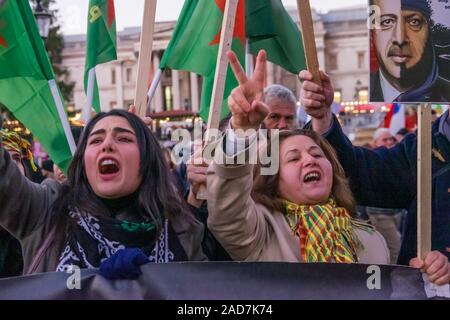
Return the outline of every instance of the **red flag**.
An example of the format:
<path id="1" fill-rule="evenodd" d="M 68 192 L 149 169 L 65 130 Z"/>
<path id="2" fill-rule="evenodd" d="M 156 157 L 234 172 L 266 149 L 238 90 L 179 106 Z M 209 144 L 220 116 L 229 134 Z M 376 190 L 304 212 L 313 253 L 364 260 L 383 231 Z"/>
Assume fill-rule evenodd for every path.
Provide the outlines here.
<path id="1" fill-rule="evenodd" d="M 4 38 L 0 35 L 0 46 L 2 46 L 6 48 L 8 47 L 8 46 Z"/>
<path id="2" fill-rule="evenodd" d="M 111 27 L 115 19 L 115 15 L 114 0 L 108 0 L 108 28 L 112 28 Z"/>
<path id="3" fill-rule="evenodd" d="M 234 31 L 233 38 L 239 38 L 243 46 L 245 47 L 246 41 L 245 18 L 245 1 L 241 0 L 238 3 Z M 225 10 L 226 0 L 215 0 L 216 4 L 223 14 Z M 220 43 L 221 28 L 214 38 L 210 45 L 215 45 Z"/>

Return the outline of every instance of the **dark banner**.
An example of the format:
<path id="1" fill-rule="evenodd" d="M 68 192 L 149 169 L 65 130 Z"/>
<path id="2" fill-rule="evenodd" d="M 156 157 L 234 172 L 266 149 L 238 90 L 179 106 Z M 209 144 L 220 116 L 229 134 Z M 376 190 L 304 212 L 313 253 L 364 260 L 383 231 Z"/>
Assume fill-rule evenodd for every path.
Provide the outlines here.
<path id="1" fill-rule="evenodd" d="M 0 300 L 31 299 L 146 299 L 171 300 L 278 300 L 323 299 L 328 300 L 341 299 L 363 300 L 397 299 L 427 299 L 424 281 L 420 272 L 412 268 L 397 266 L 384 266 L 356 264 L 315 264 L 281 263 L 207 262 L 209 263 L 186 263 L 148 264 L 142 267 L 143 275 L 137 280 L 108 280 L 99 275 L 97 270 L 72 270 L 72 273 L 47 273 L 0 280 Z"/>

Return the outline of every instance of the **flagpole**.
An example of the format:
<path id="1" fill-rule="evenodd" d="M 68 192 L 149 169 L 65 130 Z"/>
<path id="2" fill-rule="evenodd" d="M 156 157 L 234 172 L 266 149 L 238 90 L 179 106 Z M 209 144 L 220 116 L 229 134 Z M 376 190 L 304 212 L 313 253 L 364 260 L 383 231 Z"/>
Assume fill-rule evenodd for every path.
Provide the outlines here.
<path id="1" fill-rule="evenodd" d="M 157 0 L 145 0 L 145 4 L 144 11 L 141 34 L 138 67 L 138 73 L 135 96 L 134 102 L 138 115 L 144 117 L 146 114 L 148 86 L 150 79 L 150 74 L 153 40 Z"/>
<path id="2" fill-rule="evenodd" d="M 85 125 L 88 123 L 91 118 L 92 108 L 93 108 L 94 90 L 96 78 L 95 67 L 94 67 L 89 70 L 88 74 L 87 93 L 87 102 L 84 108 L 83 107 L 82 118 L 84 121 Z"/>
<path id="3" fill-rule="evenodd" d="M 216 129 L 219 127 L 220 117 L 224 93 L 227 72 L 229 60 L 226 56 L 226 52 L 231 49 L 232 44 L 236 13 L 237 12 L 238 0 L 227 0 L 222 24 L 221 37 L 218 52 L 215 74 L 215 78 L 214 82 L 209 113 L 207 128 L 205 142 L 206 144 L 210 142 L 211 134 L 212 133 L 210 129 Z"/>
<path id="4" fill-rule="evenodd" d="M 308 71 L 312 73 L 313 77 L 313 82 L 319 85 L 322 85 L 319 69 L 319 65 L 317 55 L 317 50 L 315 40 L 311 8 L 310 5 L 309 0 L 297 0 L 297 5 L 300 19 L 302 35 L 303 45 L 305 52 L 306 59 Z"/>
<path id="5" fill-rule="evenodd" d="M 246 65 L 245 63 L 246 70 L 246 74 L 248 78 L 251 78 L 253 73 L 254 68 L 253 61 L 253 56 L 250 51 L 250 42 L 248 38 L 246 40 L 246 46 L 245 50 L 246 54 Z"/>
<path id="6" fill-rule="evenodd" d="M 205 146 L 209 143 L 215 130 L 213 129 L 218 129 L 220 121 L 220 116 L 222 107 L 225 85 L 229 62 L 226 56 L 226 51 L 231 50 L 236 14 L 239 0 L 227 0 L 224 12 L 224 17 L 222 22 L 222 26 L 220 42 L 218 52 L 213 89 L 211 99 L 207 128 L 204 142 Z M 201 185 L 197 194 L 197 199 L 205 200 L 208 196 L 207 190 L 205 186 Z"/>
<path id="7" fill-rule="evenodd" d="M 427 253 L 431 252 L 431 222 L 432 200 L 432 119 L 431 104 L 422 104 L 424 105 L 419 105 L 418 116 L 419 123 L 417 141 L 417 199 L 417 256 L 422 259 L 424 259 Z"/>
<path id="8" fill-rule="evenodd" d="M 70 125 L 67 118 L 58 88 L 55 80 L 53 79 L 48 81 L 48 84 L 50 88 L 54 102 L 57 108 L 58 114 L 64 130 L 67 140 L 72 156 L 74 155 L 76 149 L 76 145 L 71 131 L 70 129 Z"/>
<path id="9" fill-rule="evenodd" d="M 156 92 L 158 86 L 160 82 L 162 74 L 162 71 L 159 67 L 155 74 L 153 79 L 149 90 L 147 95 L 148 97 L 147 107 L 148 109 Z"/>

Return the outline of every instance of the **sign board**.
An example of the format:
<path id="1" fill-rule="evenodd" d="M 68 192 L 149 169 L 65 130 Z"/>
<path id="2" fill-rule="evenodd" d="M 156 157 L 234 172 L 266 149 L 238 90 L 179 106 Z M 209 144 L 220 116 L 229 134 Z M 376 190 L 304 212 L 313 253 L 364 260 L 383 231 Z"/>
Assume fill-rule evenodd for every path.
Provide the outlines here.
<path id="1" fill-rule="evenodd" d="M 369 0 L 369 17 L 368 26 L 370 30 L 370 58 L 371 62 L 370 83 L 370 102 L 434 103 L 447 104 L 450 100 L 450 2 L 446 0 Z"/>

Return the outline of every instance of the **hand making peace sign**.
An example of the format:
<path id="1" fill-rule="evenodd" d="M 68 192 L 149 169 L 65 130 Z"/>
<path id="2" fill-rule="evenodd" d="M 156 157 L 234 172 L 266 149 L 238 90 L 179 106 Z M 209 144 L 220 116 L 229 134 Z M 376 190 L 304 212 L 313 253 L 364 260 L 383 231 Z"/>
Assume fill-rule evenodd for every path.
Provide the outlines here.
<path id="1" fill-rule="evenodd" d="M 262 49 L 258 55 L 256 61 L 255 69 L 252 77 L 248 79 L 245 72 L 239 62 L 236 56 L 232 51 L 228 51 L 227 56 L 234 74 L 239 84 L 231 93 L 228 99 L 228 104 L 232 114 L 231 124 L 233 129 L 241 129 L 245 130 L 252 129 L 258 129 L 260 125 L 268 114 L 268 108 L 263 101 L 264 86 L 266 74 L 266 52 Z"/>

